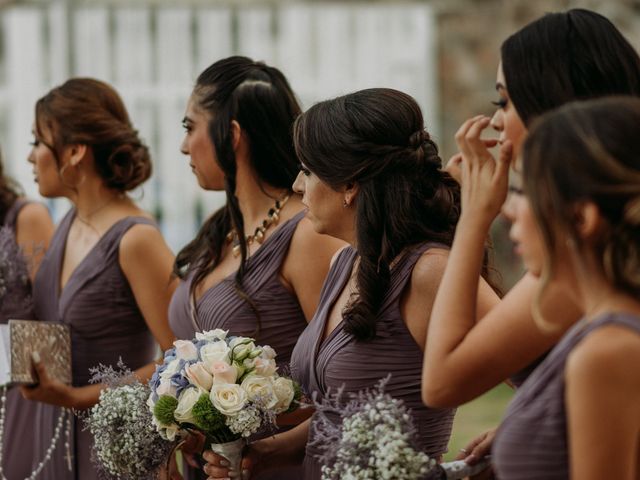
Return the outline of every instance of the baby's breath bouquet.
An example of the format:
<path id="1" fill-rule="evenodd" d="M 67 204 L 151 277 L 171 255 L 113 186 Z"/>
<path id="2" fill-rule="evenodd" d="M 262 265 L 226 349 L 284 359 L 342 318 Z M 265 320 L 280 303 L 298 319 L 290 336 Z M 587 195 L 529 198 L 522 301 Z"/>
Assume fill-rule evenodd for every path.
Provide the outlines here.
<path id="1" fill-rule="evenodd" d="M 182 432 L 196 429 L 203 433 L 212 449 L 225 457 L 238 469 L 242 451 L 248 437 L 261 430 L 274 427 L 276 415 L 293 409 L 300 397 L 299 388 L 292 380 L 278 375 L 275 359 L 276 352 L 269 346 L 256 346 L 252 338 L 235 336 L 227 337 L 227 332 L 219 329 L 196 334 L 193 340 L 179 340 L 174 343 L 174 347 L 166 352 L 163 364 L 158 366 L 150 382 L 151 392 L 148 401 L 157 429 L 164 438 L 172 440 Z"/>
<path id="2" fill-rule="evenodd" d="M 319 459 L 322 463 L 322 480 L 378 480 L 382 479 L 425 480 L 460 479 L 487 468 L 487 462 L 471 467 L 461 461 L 439 464 L 419 449 L 416 440 L 417 436 L 410 412 L 402 401 L 383 392 L 388 378 L 379 383 L 374 389 L 352 394 L 346 399 L 342 389 L 315 402 L 317 420 L 314 425 L 315 439 L 311 442 L 320 450 Z M 343 420 L 338 425 L 331 419 L 337 416 Z"/>
<path id="3" fill-rule="evenodd" d="M 117 370 L 112 367 L 99 366 L 91 371 L 93 383 L 103 383 L 106 387 L 101 391 L 99 403 L 90 409 L 84 419 L 86 427 L 90 430 L 94 438 L 92 455 L 101 479 L 110 480 L 120 479 L 133 480 L 154 479 L 173 449 L 174 443 L 162 438 L 158 433 L 147 405 L 150 390 L 149 386 L 140 382 L 135 375 L 120 362 Z"/>
<path id="4" fill-rule="evenodd" d="M 27 289 L 29 284 L 28 268 L 22 251 L 16 242 L 14 233 L 12 229 L 6 226 L 0 226 L 0 309 L 8 310 L 25 311 L 30 309 L 32 301 L 30 295 L 16 295 L 17 290 Z M 13 303 L 9 306 L 3 304 L 11 302 Z"/>

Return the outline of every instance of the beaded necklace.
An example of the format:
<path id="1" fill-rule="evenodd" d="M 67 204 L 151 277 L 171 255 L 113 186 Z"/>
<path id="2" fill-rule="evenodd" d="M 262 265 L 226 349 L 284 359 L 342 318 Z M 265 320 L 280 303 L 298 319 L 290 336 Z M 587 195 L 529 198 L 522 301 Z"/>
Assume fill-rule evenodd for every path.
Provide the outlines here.
<path id="1" fill-rule="evenodd" d="M 275 202 L 274 206 L 269 209 L 267 216 L 255 230 L 252 235 L 246 235 L 245 238 L 246 245 L 249 246 L 255 241 L 261 244 L 264 240 L 265 236 L 265 231 L 270 227 L 278 223 L 280 212 L 290 197 L 290 193 L 284 193 L 286 194 Z M 238 257 L 241 252 L 241 248 L 238 233 L 234 227 L 227 235 L 226 238 L 228 243 L 233 242 L 232 252 L 234 257 Z"/>

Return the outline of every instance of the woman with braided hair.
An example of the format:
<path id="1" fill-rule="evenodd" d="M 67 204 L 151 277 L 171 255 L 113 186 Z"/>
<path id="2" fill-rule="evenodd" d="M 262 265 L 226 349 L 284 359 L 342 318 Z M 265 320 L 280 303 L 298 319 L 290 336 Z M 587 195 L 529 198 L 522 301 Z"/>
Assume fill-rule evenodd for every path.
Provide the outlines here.
<path id="1" fill-rule="evenodd" d="M 285 77 L 278 69 L 245 57 L 233 56 L 216 62 L 200 74 L 188 103 L 183 123 L 186 132 L 181 148 L 182 153 L 189 156 L 191 168 L 203 190 L 225 191 L 227 202 L 204 223 L 195 239 L 178 253 L 174 272 L 182 279 L 171 302 L 169 313 L 170 324 L 178 338 L 191 340 L 199 332 L 218 328 L 227 330 L 230 335 L 254 336 L 257 344 L 271 346 L 277 353 L 276 361 L 281 370 L 287 368 L 293 347 L 315 312 L 331 257 L 343 243 L 315 232 L 310 221 L 305 218 L 301 197 L 290 189 L 298 172 L 298 161 L 293 146 L 292 131 L 294 120 L 300 113 L 300 107 Z M 300 478 L 298 473 L 279 470 L 274 479 Z M 187 468 L 187 478 L 203 476 L 201 469 Z M 281 419 L 281 423 L 299 423 L 297 418 Z M 192 467 L 197 467 L 196 460 L 187 455 Z"/>
<path id="2" fill-rule="evenodd" d="M 391 377 L 385 388 L 387 393 L 404 401 L 411 410 L 422 450 L 436 460 L 446 451 L 455 409 L 428 409 L 421 401 L 421 366 L 431 306 L 443 272 L 459 214 L 459 189 L 455 180 L 442 170 L 437 148 L 424 128 L 422 113 L 414 99 L 399 91 L 379 88 L 365 90 L 317 104 L 298 118 L 294 130 L 295 147 L 303 167 L 293 187 L 302 194 L 309 218 L 315 230 L 342 240 L 350 244 L 335 255 L 313 320 L 298 341 L 292 356 L 292 373 L 306 391 L 322 398 L 328 390 L 343 387 L 346 393 L 373 387 L 390 373 Z M 322 466 L 315 456 L 318 452 L 314 431 L 315 416 L 291 431 L 254 443 L 244 465 L 255 472 L 277 464 L 300 462 L 304 456 L 304 479 L 320 479 Z M 498 301 L 490 286 L 482 279 L 479 289 L 478 313 L 486 311 Z M 229 472 L 220 466 L 220 457 L 206 452 L 210 464 L 205 467 L 210 476 L 225 478 Z"/>

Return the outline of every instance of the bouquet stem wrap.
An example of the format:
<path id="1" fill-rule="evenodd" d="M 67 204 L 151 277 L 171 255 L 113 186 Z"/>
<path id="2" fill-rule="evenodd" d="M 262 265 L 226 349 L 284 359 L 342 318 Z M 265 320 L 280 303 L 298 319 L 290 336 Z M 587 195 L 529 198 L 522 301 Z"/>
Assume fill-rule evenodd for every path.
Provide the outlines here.
<path id="1" fill-rule="evenodd" d="M 211 444 L 211 450 L 215 453 L 227 459 L 230 463 L 229 469 L 239 473 L 241 472 L 241 464 L 243 452 L 246 445 L 246 440 L 242 438 L 231 442 L 219 444 L 215 443 Z"/>

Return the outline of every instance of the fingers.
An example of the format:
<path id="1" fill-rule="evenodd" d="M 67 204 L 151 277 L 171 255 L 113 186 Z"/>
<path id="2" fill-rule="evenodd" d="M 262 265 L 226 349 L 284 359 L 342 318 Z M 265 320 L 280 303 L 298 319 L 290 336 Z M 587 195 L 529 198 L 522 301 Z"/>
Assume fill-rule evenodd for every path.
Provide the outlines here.
<path id="1" fill-rule="evenodd" d="M 203 457 L 207 463 L 203 468 L 204 472 L 212 479 L 221 479 L 230 478 L 229 461 L 223 457 L 207 449 L 203 454 Z"/>
<path id="2" fill-rule="evenodd" d="M 475 464 L 481 459 L 486 456 L 490 454 L 492 445 L 496 430 L 495 429 L 489 431 L 479 438 L 480 441 L 472 448 L 469 454 L 465 459 L 465 462 L 471 465 Z"/>
<path id="3" fill-rule="evenodd" d="M 452 177 L 459 183 L 461 183 L 462 176 L 461 165 L 462 159 L 462 155 L 459 153 L 449 159 L 444 169 Z"/>

